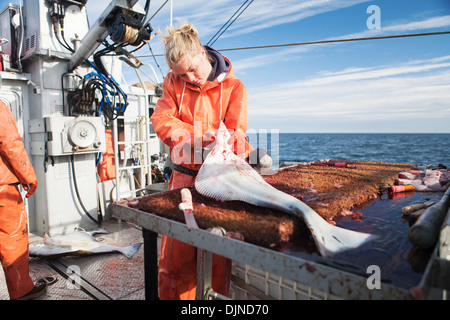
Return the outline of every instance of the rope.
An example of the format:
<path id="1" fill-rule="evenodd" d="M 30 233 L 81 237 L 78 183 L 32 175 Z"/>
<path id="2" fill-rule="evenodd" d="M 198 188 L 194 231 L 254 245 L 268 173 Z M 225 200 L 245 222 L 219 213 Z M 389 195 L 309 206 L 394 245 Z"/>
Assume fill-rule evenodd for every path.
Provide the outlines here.
<path id="1" fill-rule="evenodd" d="M 119 42 L 126 43 L 134 43 L 137 39 L 139 34 L 138 33 L 138 29 L 129 26 L 125 26 L 125 33 L 122 40 Z"/>
<path id="2" fill-rule="evenodd" d="M 450 34 L 450 31 L 443 31 L 441 32 L 435 32 L 423 33 L 409 34 L 386 36 L 369 37 L 359 38 L 341 39 L 327 40 L 307 42 L 294 43 L 286 44 L 282 44 L 259 46 L 246 47 L 223 49 L 219 49 L 216 51 L 228 51 L 243 50 L 256 49 L 271 48 L 292 46 L 311 45 L 322 44 L 335 43 L 348 42 L 359 41 L 374 40 L 385 39 L 402 38 L 424 36 L 439 35 Z"/>
<path id="3" fill-rule="evenodd" d="M 325 40 L 319 41 L 305 42 L 285 44 L 280 44 L 260 46 L 243 47 L 223 49 L 219 49 L 216 51 L 233 51 L 242 50 L 259 49 L 272 48 L 294 46 L 308 45 L 325 44 L 331 43 L 352 42 L 357 41 L 376 40 L 383 39 L 404 38 L 413 37 L 426 36 L 441 35 L 450 34 L 450 31 L 443 31 L 439 32 L 419 33 L 409 34 L 386 36 L 371 37 L 357 38 L 343 39 Z M 158 54 L 156 55 L 146 55 L 138 56 L 141 58 L 156 56 L 165 56 L 162 54 Z"/>

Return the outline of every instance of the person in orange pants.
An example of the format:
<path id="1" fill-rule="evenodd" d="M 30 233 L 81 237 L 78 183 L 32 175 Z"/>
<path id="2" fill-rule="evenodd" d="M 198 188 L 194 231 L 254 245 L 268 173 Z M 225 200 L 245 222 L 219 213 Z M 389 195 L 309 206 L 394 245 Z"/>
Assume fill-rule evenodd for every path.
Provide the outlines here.
<path id="1" fill-rule="evenodd" d="M 232 134 L 233 151 L 245 160 L 254 149 L 249 145 L 245 133 L 247 129 L 247 91 L 243 84 L 234 74 L 231 62 L 214 49 L 202 45 L 198 37 L 198 32 L 192 24 L 185 25 L 168 29 L 168 35 L 164 37 L 165 43 L 165 57 L 171 70 L 164 79 L 162 94 L 151 118 L 152 124 L 159 138 L 170 147 L 170 158 L 173 163 L 173 169 L 169 183 L 169 190 L 190 186 L 194 184 L 196 174 L 200 168 L 205 154 L 204 150 L 214 141 L 214 133 L 222 120 Z M 160 299 L 194 299 L 196 288 L 196 248 L 174 239 L 162 236 L 159 266 L 159 289 Z M 213 254 L 212 289 L 223 295 L 229 295 L 231 272 L 231 260 Z"/>
<path id="2" fill-rule="evenodd" d="M 175 239 L 166 236 L 162 236 L 161 241 L 161 245 L 159 267 L 159 283 L 160 299 L 165 300 L 173 300 L 177 299 L 184 300 L 194 300 L 196 296 L 196 275 L 197 249 L 192 246 Z M 231 260 L 214 254 L 212 266 L 213 275 L 212 280 L 212 286 L 213 290 L 226 296 L 229 296 L 231 276 Z M 173 170 L 169 184 L 169 190 L 190 186 L 194 184 L 195 177 L 184 174 Z"/>
<path id="3" fill-rule="evenodd" d="M 21 138 L 16 126 L 16 119 L 4 102 L 0 100 L 0 258 L 5 275 L 10 299 L 32 299 L 44 293 L 46 286 L 44 282 L 35 286 L 29 274 L 28 235 L 27 214 L 19 188 L 20 183 L 27 192 L 26 197 L 30 197 L 37 188 L 38 182 L 34 170 L 27 154 Z"/>

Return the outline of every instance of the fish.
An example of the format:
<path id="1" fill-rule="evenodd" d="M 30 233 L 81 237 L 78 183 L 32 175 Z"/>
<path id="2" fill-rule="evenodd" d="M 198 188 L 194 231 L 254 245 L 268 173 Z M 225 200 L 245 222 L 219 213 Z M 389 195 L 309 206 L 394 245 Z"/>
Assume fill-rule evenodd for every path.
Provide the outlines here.
<path id="1" fill-rule="evenodd" d="M 196 190 L 202 195 L 224 201 L 231 201 L 236 200 L 246 202 L 258 206 L 280 210 L 303 220 L 311 232 L 315 243 L 321 256 L 326 257 L 359 247 L 375 239 L 377 236 L 343 228 L 330 224 L 311 208 L 300 200 L 275 188 L 266 182 L 262 176 L 243 159 L 234 154 L 228 142 L 231 135 L 222 120 L 216 132 L 215 144 L 200 168 L 194 183 Z"/>
<path id="2" fill-rule="evenodd" d="M 130 259 L 137 253 L 142 243 L 139 243 L 124 247 L 104 243 L 93 237 L 96 234 L 110 233 L 104 229 L 97 229 L 89 232 L 85 231 L 76 231 L 63 235 L 57 235 L 50 237 L 46 234 L 44 234 L 43 242 L 31 243 L 29 245 L 29 254 L 33 256 L 42 256 L 46 257 L 68 255 L 85 255 L 112 252 L 117 252 L 121 253 L 126 257 Z"/>

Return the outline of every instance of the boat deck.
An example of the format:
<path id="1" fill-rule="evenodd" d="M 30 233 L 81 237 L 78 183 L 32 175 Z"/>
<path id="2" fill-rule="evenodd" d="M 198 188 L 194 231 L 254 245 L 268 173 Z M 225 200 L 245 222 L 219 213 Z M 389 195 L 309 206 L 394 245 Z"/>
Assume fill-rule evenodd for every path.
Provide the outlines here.
<path id="1" fill-rule="evenodd" d="M 52 258 L 30 257 L 30 274 L 34 282 L 43 277 L 53 277 L 56 281 L 47 286 L 47 293 L 35 300 L 143 300 L 145 296 L 144 283 L 144 269 L 143 246 L 131 260 L 119 253 L 107 253 L 94 255 L 76 256 L 67 256 Z M 98 236 L 95 238 L 103 237 L 105 242 L 110 242 L 120 246 L 126 246 L 137 243 L 142 242 L 142 231 L 132 224 L 114 219 L 111 219 L 102 223 L 101 227 L 109 231 L 111 233 Z M 0 267 L 0 300 L 8 300 L 9 296 L 7 290 L 3 271 Z M 30 235 L 30 241 L 34 241 L 34 237 Z"/>

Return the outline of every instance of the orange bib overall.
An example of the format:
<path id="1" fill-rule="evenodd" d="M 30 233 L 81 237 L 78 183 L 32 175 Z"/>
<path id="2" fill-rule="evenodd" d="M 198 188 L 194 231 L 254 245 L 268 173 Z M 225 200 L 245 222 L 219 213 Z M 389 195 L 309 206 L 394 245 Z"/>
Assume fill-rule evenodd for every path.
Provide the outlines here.
<path id="1" fill-rule="evenodd" d="M 206 131 L 217 129 L 221 119 L 232 133 L 234 152 L 245 159 L 253 149 L 248 143 L 245 133 L 247 129 L 247 91 L 239 79 L 233 75 L 232 66 L 225 77 L 206 82 L 202 87 L 197 87 L 185 82 L 170 72 L 166 77 L 163 86 L 163 94 L 158 102 L 154 113 L 151 118 L 153 127 L 161 140 L 171 148 L 171 161 L 188 169 L 198 171 L 201 166 L 202 161 L 196 158 L 195 145 L 200 148 L 205 147 L 205 143 L 199 142 L 204 136 Z M 196 271 L 197 263 L 196 248 L 180 241 L 162 236 L 159 266 L 159 285 L 160 299 L 195 299 L 196 287 Z M 212 283 L 212 289 L 220 294 L 229 295 L 231 272 L 231 260 L 213 254 Z M 169 190 L 190 186 L 194 185 L 195 177 L 173 170 L 169 184 Z"/>
<path id="2" fill-rule="evenodd" d="M 0 100 L 0 258 L 5 275 L 9 294 L 11 299 L 16 299 L 26 294 L 32 290 L 34 286 L 29 274 L 28 237 L 27 214 L 18 185 L 22 184 L 27 190 L 31 184 L 27 197 L 31 195 L 37 186 L 37 181 L 35 173 L 27 154 L 21 138 L 16 126 L 16 119 L 4 102 Z"/>

